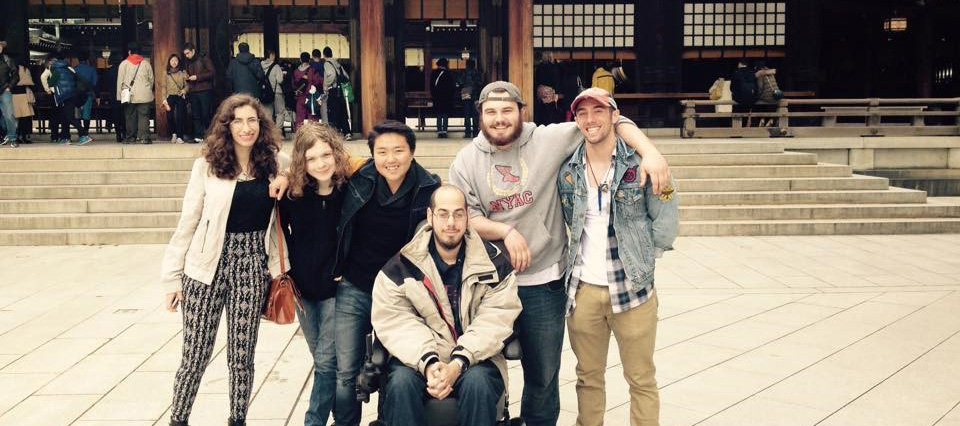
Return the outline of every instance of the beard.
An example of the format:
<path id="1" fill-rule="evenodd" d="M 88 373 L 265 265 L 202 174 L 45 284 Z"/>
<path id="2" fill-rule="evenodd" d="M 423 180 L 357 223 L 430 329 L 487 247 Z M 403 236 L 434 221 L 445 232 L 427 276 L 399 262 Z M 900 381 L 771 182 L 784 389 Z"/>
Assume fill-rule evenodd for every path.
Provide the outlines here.
<path id="1" fill-rule="evenodd" d="M 501 146 L 508 145 L 516 141 L 523 129 L 520 120 L 512 123 L 512 132 L 505 136 L 500 138 L 494 137 L 486 124 L 481 121 L 480 126 L 484 137 L 492 144 L 496 146 Z"/>
<path id="2" fill-rule="evenodd" d="M 463 241 L 463 236 L 457 237 L 452 237 L 446 238 L 436 234 L 434 240 L 437 245 L 447 250 L 454 250 L 458 248 Z"/>

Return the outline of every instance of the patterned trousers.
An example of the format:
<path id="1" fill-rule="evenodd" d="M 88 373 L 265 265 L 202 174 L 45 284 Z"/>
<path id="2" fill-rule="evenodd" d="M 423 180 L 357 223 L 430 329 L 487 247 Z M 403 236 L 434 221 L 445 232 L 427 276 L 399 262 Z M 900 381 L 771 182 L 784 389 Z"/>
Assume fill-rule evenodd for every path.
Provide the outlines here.
<path id="1" fill-rule="evenodd" d="M 225 307 L 227 322 L 227 352 L 230 392 L 230 418 L 237 420 L 245 419 L 252 389 L 254 374 L 254 356 L 261 313 L 265 302 L 270 279 L 264 242 L 266 230 L 243 233 L 227 233 L 224 246 L 213 282 L 207 285 L 185 276 L 183 280 L 183 342 L 182 360 L 175 379 L 171 420 L 187 422 L 199 388 L 202 376 L 212 355 L 221 313 Z"/>

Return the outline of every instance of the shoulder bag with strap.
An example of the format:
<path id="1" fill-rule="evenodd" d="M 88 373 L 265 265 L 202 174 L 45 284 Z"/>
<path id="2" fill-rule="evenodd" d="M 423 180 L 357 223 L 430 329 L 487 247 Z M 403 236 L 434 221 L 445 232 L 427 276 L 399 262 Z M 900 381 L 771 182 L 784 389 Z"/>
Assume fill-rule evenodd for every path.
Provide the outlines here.
<path id="1" fill-rule="evenodd" d="M 132 88 L 134 84 L 136 76 L 137 76 L 139 69 L 143 62 L 138 63 L 134 74 L 130 81 L 130 84 L 126 87 L 122 88 L 120 98 L 120 103 L 130 103 L 132 94 Z"/>
<path id="2" fill-rule="evenodd" d="M 260 91 L 259 99 L 262 104 L 272 104 L 275 99 L 275 95 L 273 90 L 269 83 L 269 76 L 265 75 L 263 79 L 257 78 L 253 69 L 248 66 L 246 68 L 251 75 L 257 80 Z M 255 66 L 260 66 L 258 62 Z"/>
<path id="3" fill-rule="evenodd" d="M 299 293 L 292 278 L 287 273 L 284 260 L 284 236 L 281 229 L 281 225 L 279 204 L 275 201 L 274 210 L 277 234 L 278 252 L 281 269 L 281 274 L 271 280 L 267 302 L 262 314 L 263 319 L 279 324 L 291 324 L 296 318 L 296 308 L 303 309 Z"/>

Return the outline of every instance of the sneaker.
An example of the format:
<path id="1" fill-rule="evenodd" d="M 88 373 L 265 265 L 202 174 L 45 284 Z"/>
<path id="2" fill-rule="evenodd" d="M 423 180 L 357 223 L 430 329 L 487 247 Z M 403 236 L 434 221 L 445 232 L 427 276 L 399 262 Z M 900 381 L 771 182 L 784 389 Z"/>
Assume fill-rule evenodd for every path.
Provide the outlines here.
<path id="1" fill-rule="evenodd" d="M 174 142 L 174 143 L 179 144 L 183 144 L 186 142 L 183 139 L 178 137 Z"/>
<path id="2" fill-rule="evenodd" d="M 2 146 L 6 145 L 11 142 L 11 139 L 8 137 L 4 137 L 2 141 L 1 143 L 0 141 L 0 146 Z"/>
<path id="3" fill-rule="evenodd" d="M 352 133 L 349 133 L 345 135 L 344 140 L 346 141 L 350 141 L 354 138 L 353 137 Z"/>
<path id="4" fill-rule="evenodd" d="M 10 143 L 11 147 L 15 148 L 19 147 L 19 140 L 15 139 L 14 139 L 10 141 Z"/>
<path id="5" fill-rule="evenodd" d="M 82 146 L 87 144 L 93 141 L 93 138 L 89 136 L 82 136 L 78 141 L 76 145 L 78 146 Z"/>
<path id="6" fill-rule="evenodd" d="M 70 139 L 58 139 L 56 143 L 59 145 L 71 145 L 71 143 Z"/>
<path id="7" fill-rule="evenodd" d="M 193 142 L 196 143 L 202 143 L 203 141 L 203 139 L 201 138 L 194 138 Z"/>
<path id="8" fill-rule="evenodd" d="M 171 135 L 170 142 L 172 143 L 176 143 L 177 138 L 178 140 L 178 136 L 176 133 L 172 133 Z"/>
<path id="9" fill-rule="evenodd" d="M 141 144 L 152 144 L 152 140 L 148 138 L 148 139 L 139 140 L 138 143 Z"/>

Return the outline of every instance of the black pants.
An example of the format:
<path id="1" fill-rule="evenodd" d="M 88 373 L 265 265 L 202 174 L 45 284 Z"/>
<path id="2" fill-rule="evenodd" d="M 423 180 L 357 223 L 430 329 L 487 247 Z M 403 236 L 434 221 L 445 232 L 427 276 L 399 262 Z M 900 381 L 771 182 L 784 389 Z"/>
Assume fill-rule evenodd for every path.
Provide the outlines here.
<path id="1" fill-rule="evenodd" d="M 31 137 L 32 133 L 32 117 L 22 117 L 18 119 L 18 124 L 17 135 L 20 140 L 25 141 Z"/>
<path id="2" fill-rule="evenodd" d="M 212 118 L 213 110 L 213 95 L 211 90 L 205 90 L 207 91 L 189 92 L 189 99 L 193 121 L 193 136 L 197 138 L 203 138 Z"/>
<path id="3" fill-rule="evenodd" d="M 78 97 L 72 97 L 63 100 L 61 105 L 57 109 L 58 116 L 57 125 L 52 131 L 52 135 L 58 139 L 65 140 L 70 140 L 70 134 L 69 127 L 72 126 L 78 130 L 78 134 L 81 138 L 87 136 L 87 131 L 81 124 L 76 115 L 76 110 Z"/>
<path id="4" fill-rule="evenodd" d="M 167 104 L 170 106 L 170 110 L 166 112 L 168 122 L 171 132 L 182 138 L 189 138 L 190 127 L 187 122 L 186 113 L 186 100 L 180 96 L 172 95 L 167 97 Z"/>

